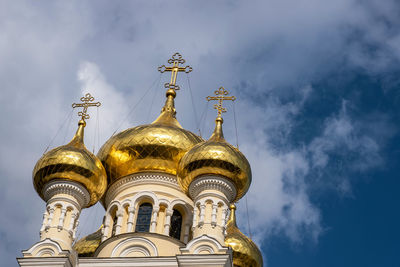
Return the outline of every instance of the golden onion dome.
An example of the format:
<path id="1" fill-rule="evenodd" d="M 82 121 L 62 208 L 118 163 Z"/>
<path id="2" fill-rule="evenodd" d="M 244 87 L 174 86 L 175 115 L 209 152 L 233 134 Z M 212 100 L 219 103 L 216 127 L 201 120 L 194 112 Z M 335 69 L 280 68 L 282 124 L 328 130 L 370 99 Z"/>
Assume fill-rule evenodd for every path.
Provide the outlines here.
<path id="1" fill-rule="evenodd" d="M 233 252 L 233 265 L 240 267 L 263 267 L 263 261 L 262 256 L 260 251 L 254 242 L 242 233 L 238 228 L 236 222 L 236 218 L 235 214 L 236 206 L 232 204 L 230 207 L 231 212 L 230 217 L 227 223 L 226 230 L 225 245 L 232 248 Z"/>
<path id="2" fill-rule="evenodd" d="M 101 231 L 103 227 L 103 224 L 97 231 L 84 237 L 75 243 L 73 247 L 74 249 L 77 253 L 79 257 L 93 257 L 96 250 L 100 244 L 102 235 Z"/>
<path id="3" fill-rule="evenodd" d="M 251 172 L 250 165 L 246 158 L 238 149 L 227 142 L 224 138 L 222 129 L 223 117 L 218 116 L 216 120 L 216 126 L 212 135 L 208 141 L 196 145 L 187 153 L 184 156 L 179 163 L 178 170 L 178 182 L 185 193 L 188 194 L 190 183 L 198 176 L 211 174 L 224 176 L 234 183 L 237 191 L 236 200 L 240 199 L 247 191 L 251 182 Z"/>
<path id="4" fill-rule="evenodd" d="M 82 185 L 88 190 L 90 197 L 88 207 L 94 205 L 102 196 L 104 194 L 107 187 L 107 179 L 105 170 L 99 159 L 93 154 L 87 150 L 83 142 L 84 130 L 86 123 L 84 120 L 80 120 L 78 129 L 72 140 L 67 144 L 53 149 L 42 156 L 36 164 L 33 171 L 33 181 L 35 189 L 41 198 L 44 199 L 43 192 L 42 193 L 44 187 L 49 181 L 56 180 L 63 180 L 76 182 Z"/>
<path id="5" fill-rule="evenodd" d="M 143 125 L 128 129 L 112 137 L 103 145 L 98 154 L 99 157 L 105 167 L 110 184 L 122 177 L 131 174 L 144 171 L 156 171 L 176 175 L 178 162 L 188 150 L 198 143 L 203 141 L 201 138 L 193 133 L 182 128 L 176 118 L 176 112 L 174 106 L 174 99 L 176 95 L 175 90 L 169 89 L 166 94 L 167 98 L 166 102 L 159 117 L 152 123 L 147 125 Z"/>

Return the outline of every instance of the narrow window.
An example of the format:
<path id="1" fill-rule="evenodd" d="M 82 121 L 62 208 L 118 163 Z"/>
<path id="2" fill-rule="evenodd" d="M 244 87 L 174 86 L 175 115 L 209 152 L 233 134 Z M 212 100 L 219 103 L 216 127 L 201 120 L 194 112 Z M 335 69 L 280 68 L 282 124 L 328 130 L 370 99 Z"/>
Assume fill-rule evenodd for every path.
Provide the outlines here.
<path id="1" fill-rule="evenodd" d="M 152 208 L 152 204 L 148 203 L 144 203 L 140 205 L 137 218 L 136 225 L 136 232 L 149 232 L 150 222 L 151 222 Z"/>
<path id="2" fill-rule="evenodd" d="M 182 220 L 182 216 L 180 212 L 178 210 L 174 209 L 173 212 L 171 219 L 171 224 L 169 236 L 170 236 L 179 240 L 181 235 Z"/>
<path id="3" fill-rule="evenodd" d="M 112 234 L 112 236 L 115 236 L 117 223 L 117 217 L 116 213 L 118 212 L 115 212 L 115 214 L 113 218 Z"/>

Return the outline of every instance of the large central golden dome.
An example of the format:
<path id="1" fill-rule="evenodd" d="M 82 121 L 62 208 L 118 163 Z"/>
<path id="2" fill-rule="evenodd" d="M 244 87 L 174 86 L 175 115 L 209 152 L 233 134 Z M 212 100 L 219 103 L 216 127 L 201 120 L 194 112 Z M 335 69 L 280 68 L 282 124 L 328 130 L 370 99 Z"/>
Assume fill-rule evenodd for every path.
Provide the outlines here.
<path id="1" fill-rule="evenodd" d="M 176 175 L 179 161 L 187 151 L 195 145 L 203 140 L 198 136 L 193 133 L 182 128 L 175 116 L 174 99 L 176 95 L 175 90 L 169 89 L 166 94 L 167 98 L 166 103 L 159 117 L 151 124 L 143 125 L 128 129 L 110 138 L 99 151 L 98 156 L 105 167 L 110 184 L 120 178 L 130 174 L 145 171 L 158 171 Z"/>

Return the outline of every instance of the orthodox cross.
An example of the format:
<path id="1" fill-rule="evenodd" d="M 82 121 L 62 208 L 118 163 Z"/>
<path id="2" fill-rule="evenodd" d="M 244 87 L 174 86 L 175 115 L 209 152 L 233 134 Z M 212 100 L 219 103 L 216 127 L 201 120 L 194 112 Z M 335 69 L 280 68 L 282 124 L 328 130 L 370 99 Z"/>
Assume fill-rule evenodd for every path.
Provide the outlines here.
<path id="1" fill-rule="evenodd" d="M 83 107 L 83 110 L 78 112 L 78 116 L 81 116 L 82 120 L 89 119 L 90 117 L 90 116 L 87 112 L 88 107 L 94 107 L 92 106 L 98 107 L 102 104 L 100 102 L 90 103 L 94 101 L 94 97 L 91 96 L 88 92 L 85 96 L 80 98 L 80 101 L 82 101 L 82 103 L 73 103 L 72 106 L 74 108 L 79 107 Z"/>
<path id="2" fill-rule="evenodd" d="M 175 53 L 168 61 L 169 64 L 174 64 L 171 66 L 167 66 L 163 65 L 158 68 L 158 69 L 162 74 L 166 71 L 170 71 L 171 73 L 171 79 L 170 83 L 165 83 L 164 87 L 170 89 L 175 90 L 180 90 L 179 86 L 175 84 L 178 72 L 182 72 L 189 73 L 192 71 L 192 67 L 188 66 L 182 67 L 179 66 L 179 64 L 183 64 L 186 62 L 185 61 L 179 53 Z"/>
<path id="3" fill-rule="evenodd" d="M 217 96 L 208 96 L 206 97 L 207 101 L 214 100 L 218 100 L 218 104 L 214 104 L 214 108 L 217 109 L 218 113 L 218 117 L 221 117 L 222 113 L 224 113 L 226 112 L 226 108 L 222 106 L 224 100 L 228 100 L 235 101 L 237 97 L 233 96 L 226 96 L 230 93 L 223 87 L 220 87 L 219 89 L 214 92 L 214 94 Z"/>

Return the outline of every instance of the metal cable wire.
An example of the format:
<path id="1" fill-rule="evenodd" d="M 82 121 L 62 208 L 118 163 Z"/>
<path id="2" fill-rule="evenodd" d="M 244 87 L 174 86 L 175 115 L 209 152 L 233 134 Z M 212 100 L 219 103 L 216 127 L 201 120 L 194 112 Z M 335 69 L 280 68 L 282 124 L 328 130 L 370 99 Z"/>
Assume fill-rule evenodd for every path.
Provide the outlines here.
<path id="1" fill-rule="evenodd" d="M 63 144 L 65 144 L 67 140 L 67 138 L 66 140 L 68 134 L 70 133 L 67 129 L 71 129 L 72 119 L 72 113 L 71 116 L 70 116 L 68 121 L 66 125 L 68 127 L 66 128 L 63 140 Z"/>
<path id="2" fill-rule="evenodd" d="M 250 220 L 249 216 L 248 199 L 246 195 L 245 197 L 246 212 L 247 218 L 248 231 L 249 233 L 250 239 L 252 239 L 252 234 Z M 236 145 L 239 150 L 238 130 L 237 127 L 236 111 L 235 107 L 235 103 L 233 101 L 233 105 L 234 121 L 235 126 L 236 140 Z"/>
<path id="3" fill-rule="evenodd" d="M 204 128 L 204 125 L 201 124 L 205 124 L 205 119 L 207 114 L 209 102 L 207 101 L 204 109 L 200 118 L 200 123 L 199 121 L 200 126 L 198 127 L 203 128 Z M 201 137 L 203 136 L 201 135 L 200 135 Z"/>
<path id="4" fill-rule="evenodd" d="M 154 92 L 153 97 L 151 101 L 151 104 L 149 108 L 149 111 L 146 118 L 146 122 L 148 122 L 150 117 L 151 111 L 152 113 L 152 108 L 154 104 L 154 101 L 156 97 L 157 93 L 156 87 L 152 87 L 154 88 Z"/>
<path id="5" fill-rule="evenodd" d="M 239 150 L 239 146 L 238 133 L 237 126 L 236 113 L 235 108 L 235 104 L 233 101 L 234 121 L 235 126 L 236 142 L 236 146 Z"/>
<path id="6" fill-rule="evenodd" d="M 65 122 L 68 120 L 70 121 L 72 117 L 73 109 L 70 109 L 72 110 L 68 113 L 67 114 L 63 121 L 62 120 L 61 124 L 58 129 L 55 135 L 51 140 L 43 153 L 44 155 L 48 150 L 49 148 L 52 144 L 62 129 L 66 124 Z"/>
<path id="7" fill-rule="evenodd" d="M 194 113 L 195 121 L 196 124 L 199 132 L 200 137 L 201 135 L 200 125 L 199 123 L 196 110 L 193 96 L 191 86 L 189 77 L 189 73 L 186 74 L 190 93 L 192 105 Z"/>
<path id="8" fill-rule="evenodd" d="M 151 85 L 145 92 L 139 100 L 131 109 L 128 113 L 126 117 L 124 118 L 116 129 L 113 133 L 112 136 L 116 133 L 127 119 L 131 114 L 137 107 L 142 101 L 144 98 L 153 87 L 156 83 L 158 79 L 158 83 L 160 82 L 162 74 L 160 74 L 158 78 L 155 79 Z"/>
<path id="9" fill-rule="evenodd" d="M 248 228 L 249 236 L 250 234 L 250 239 L 252 239 L 252 234 L 250 222 L 249 215 L 248 203 L 247 196 L 245 196 L 246 212 L 247 218 Z"/>
<path id="10" fill-rule="evenodd" d="M 97 143 L 97 147 L 100 148 L 100 120 L 99 118 L 100 114 L 99 107 L 97 107 L 97 118 L 98 116 L 97 123 L 97 139 L 98 137 Z"/>
<path id="11" fill-rule="evenodd" d="M 99 136 L 99 109 L 97 106 L 96 111 L 96 121 L 94 133 L 93 140 L 93 155 L 95 152 L 96 147 L 99 147 L 99 140 L 96 144 L 96 136 L 98 140 Z"/>

